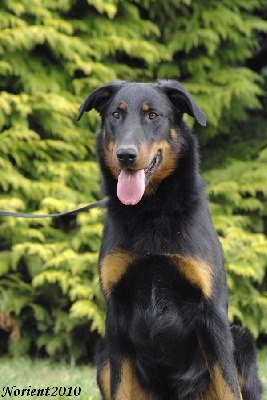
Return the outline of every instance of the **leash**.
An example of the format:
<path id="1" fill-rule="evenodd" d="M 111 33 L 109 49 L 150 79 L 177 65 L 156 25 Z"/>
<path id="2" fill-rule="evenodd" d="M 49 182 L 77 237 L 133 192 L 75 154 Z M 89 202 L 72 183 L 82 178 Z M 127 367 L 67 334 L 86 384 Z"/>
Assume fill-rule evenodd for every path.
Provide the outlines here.
<path id="1" fill-rule="evenodd" d="M 15 212 L 0 210 L 0 216 L 10 216 L 14 217 L 31 218 L 39 218 L 58 217 L 75 214 L 81 212 L 89 210 L 93 208 L 105 208 L 107 205 L 107 199 L 103 199 L 98 201 L 97 201 L 88 205 L 76 208 L 69 211 L 64 212 L 60 213 L 44 214 L 39 214 L 25 213 Z"/>

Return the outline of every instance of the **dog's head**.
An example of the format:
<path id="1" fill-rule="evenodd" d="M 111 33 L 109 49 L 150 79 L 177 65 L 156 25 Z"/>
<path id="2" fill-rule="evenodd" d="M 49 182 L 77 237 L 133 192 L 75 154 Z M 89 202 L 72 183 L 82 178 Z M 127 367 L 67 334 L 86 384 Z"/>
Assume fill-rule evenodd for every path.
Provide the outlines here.
<path id="1" fill-rule="evenodd" d="M 101 129 L 101 139 L 103 144 L 105 165 L 117 181 L 117 196 L 124 205 L 135 205 L 141 200 L 142 196 L 154 193 L 159 183 L 172 173 L 177 165 L 180 147 L 179 126 L 184 112 L 192 116 L 204 127 L 206 123 L 205 116 L 192 97 L 180 83 L 173 81 L 160 81 L 154 84 L 146 83 L 132 83 L 125 81 L 117 81 L 106 84 L 92 92 L 80 107 L 78 121 L 85 111 L 89 111 L 94 108 L 100 113 L 102 118 Z"/>

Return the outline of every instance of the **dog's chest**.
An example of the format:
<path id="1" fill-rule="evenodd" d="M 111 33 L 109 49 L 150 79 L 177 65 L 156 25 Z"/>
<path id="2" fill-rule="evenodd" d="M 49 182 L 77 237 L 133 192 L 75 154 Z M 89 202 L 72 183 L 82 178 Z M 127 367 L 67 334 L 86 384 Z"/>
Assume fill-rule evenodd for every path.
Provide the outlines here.
<path id="1" fill-rule="evenodd" d="M 174 361 L 172 357 L 174 353 L 182 359 L 185 347 L 189 347 L 188 355 L 191 351 L 191 347 L 196 349 L 195 332 L 195 323 L 198 318 L 203 297 L 201 290 L 196 284 L 192 284 L 178 269 L 171 259 L 166 256 L 148 256 L 132 263 L 125 274 L 114 287 L 110 295 L 110 300 L 114 307 L 112 312 L 116 315 L 116 320 L 122 323 L 118 328 L 122 335 L 127 334 L 137 352 L 141 354 L 151 352 L 151 356 L 156 352 L 159 358 L 164 357 L 166 362 L 171 365 Z M 177 341 L 178 337 L 181 348 L 181 353 L 177 348 Z M 182 363 L 187 370 L 187 357 Z M 173 348 L 173 352 L 169 350 Z"/>
<path id="2" fill-rule="evenodd" d="M 169 290 L 172 297 L 179 297 L 183 299 L 187 297 L 188 289 L 191 289 L 199 295 L 209 298 L 212 293 L 212 287 L 213 281 L 211 267 L 204 261 L 200 259 L 191 257 L 187 257 L 174 253 L 150 254 L 143 256 L 128 252 L 120 248 L 114 248 L 108 255 L 104 257 L 100 264 L 100 277 L 102 288 L 107 297 L 115 294 L 113 293 L 131 293 L 130 297 L 138 299 L 146 297 L 147 301 L 153 303 L 155 297 L 155 293 L 164 293 Z M 135 293 L 139 293 L 137 297 Z"/>

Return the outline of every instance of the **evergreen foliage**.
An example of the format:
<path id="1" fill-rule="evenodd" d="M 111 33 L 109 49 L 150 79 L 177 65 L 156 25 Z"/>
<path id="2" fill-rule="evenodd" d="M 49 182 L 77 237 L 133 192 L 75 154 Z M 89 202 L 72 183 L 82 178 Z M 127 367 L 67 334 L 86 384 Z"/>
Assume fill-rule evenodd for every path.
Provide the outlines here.
<path id="1" fill-rule="evenodd" d="M 267 334 L 267 293 L 266 288 L 267 252 L 267 240 L 266 236 L 267 196 L 267 134 L 265 120 L 259 117 L 252 117 L 250 122 L 243 123 L 236 132 L 232 132 L 232 137 L 225 136 L 210 142 L 203 153 L 203 165 L 206 171 L 204 175 L 208 184 L 208 191 L 211 202 L 211 208 L 214 224 L 220 236 L 224 251 L 230 295 L 229 308 L 229 315 L 231 320 L 237 319 L 252 332 L 256 339 L 260 333 Z"/>
<path id="2" fill-rule="evenodd" d="M 224 248 L 230 293 L 230 318 L 239 320 L 252 331 L 255 337 L 267 331 L 267 298 L 266 289 L 267 247 L 267 182 L 267 131 L 260 111 L 251 115 L 247 109 L 261 109 L 259 98 L 264 92 L 265 76 L 248 68 L 246 62 L 259 50 L 258 35 L 267 31 L 267 23 L 260 15 L 266 4 L 265 0 L 180 1 L 126 0 L 65 0 L 58 2 L 50 0 L 2 0 L 0 15 L 0 209 L 28 212 L 61 212 L 99 199 L 99 175 L 94 152 L 94 132 L 99 121 L 96 113 L 92 112 L 77 124 L 75 120 L 79 105 L 89 92 L 104 82 L 116 79 L 150 81 L 159 78 L 174 78 L 182 81 L 208 116 L 208 128 L 200 132 L 202 166 L 207 180 L 213 218 Z M 103 211 L 96 210 L 75 216 L 45 220 L 1 218 L 0 231 L 1 244 L 0 259 L 0 329 L 9 333 L 9 351 L 13 354 L 29 352 L 39 352 L 75 360 L 88 353 L 88 341 L 93 341 L 93 332 L 104 333 L 104 305 L 98 284 L 97 261 L 101 237 Z"/>
<path id="3" fill-rule="evenodd" d="M 208 128 L 201 134 L 210 137 L 222 132 L 228 132 L 232 122 L 247 119 L 247 114 L 246 110 L 260 107 L 258 96 L 264 94 L 260 86 L 263 81 L 260 76 L 244 66 L 245 60 L 251 56 L 251 52 L 258 47 L 256 31 L 267 32 L 267 24 L 262 18 L 256 15 L 256 11 L 266 6 L 266 2 L 259 0 L 227 0 L 195 1 L 187 0 L 154 2 L 150 0 L 144 2 L 148 15 L 152 20 L 156 20 L 162 33 L 162 39 L 172 55 L 172 60 L 159 65 L 157 69 L 157 76 L 171 78 L 179 76 L 179 80 L 186 81 L 185 86 L 195 97 L 207 115 Z"/>

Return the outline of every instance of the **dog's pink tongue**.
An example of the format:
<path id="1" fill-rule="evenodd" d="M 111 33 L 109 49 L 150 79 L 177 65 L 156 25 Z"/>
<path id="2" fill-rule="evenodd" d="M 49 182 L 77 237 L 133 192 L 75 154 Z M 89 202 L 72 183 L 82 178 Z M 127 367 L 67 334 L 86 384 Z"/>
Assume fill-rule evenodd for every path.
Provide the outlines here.
<path id="1" fill-rule="evenodd" d="M 134 205 L 138 203 L 141 199 L 144 193 L 145 189 L 145 170 L 138 170 L 134 171 L 128 170 L 122 170 L 118 178 L 117 189 L 117 195 L 119 199 L 123 204 L 128 205 Z"/>

